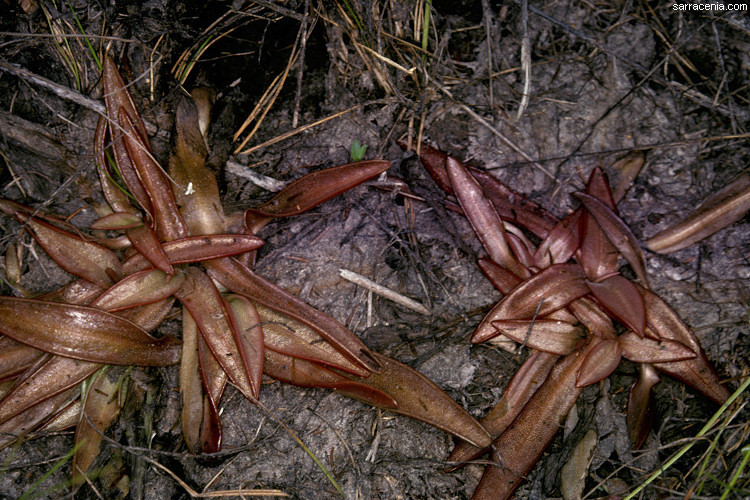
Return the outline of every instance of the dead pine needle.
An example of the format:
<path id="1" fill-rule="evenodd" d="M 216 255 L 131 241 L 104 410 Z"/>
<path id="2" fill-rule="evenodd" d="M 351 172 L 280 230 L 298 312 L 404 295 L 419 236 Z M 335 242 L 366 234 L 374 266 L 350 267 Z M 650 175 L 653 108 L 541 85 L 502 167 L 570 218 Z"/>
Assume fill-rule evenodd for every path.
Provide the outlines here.
<path id="1" fill-rule="evenodd" d="M 245 497 L 249 496 L 256 497 L 262 496 L 281 497 L 289 497 L 290 495 L 280 490 L 272 489 L 250 489 L 226 490 L 200 493 L 193 489 L 173 472 L 162 464 L 146 456 L 142 456 L 143 459 L 157 468 L 167 473 L 173 479 L 193 498 L 207 498 L 238 497 Z"/>

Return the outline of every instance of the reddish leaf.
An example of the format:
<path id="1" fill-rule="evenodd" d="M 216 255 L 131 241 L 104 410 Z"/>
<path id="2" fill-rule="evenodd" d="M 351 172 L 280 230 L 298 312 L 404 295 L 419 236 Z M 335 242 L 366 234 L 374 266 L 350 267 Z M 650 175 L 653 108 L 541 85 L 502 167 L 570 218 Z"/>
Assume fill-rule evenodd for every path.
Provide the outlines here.
<path id="1" fill-rule="evenodd" d="M 512 290 L 523 281 L 518 277 L 499 264 L 490 259 L 484 258 L 480 258 L 478 261 L 478 265 L 484 274 L 492 283 L 497 289 L 505 295 L 509 294 Z"/>
<path id="2" fill-rule="evenodd" d="M 606 339 L 598 342 L 591 347 L 581 365 L 576 382 L 576 387 L 583 387 L 597 382 L 609 376 L 619 365 L 622 355 L 622 349 L 618 339 Z"/>
<path id="3" fill-rule="evenodd" d="M 498 214 L 502 219 L 525 228 L 543 239 L 557 222 L 556 218 L 537 204 L 527 199 L 500 182 L 487 172 L 464 165 L 472 175 L 482 186 L 483 191 L 494 206 Z M 453 194 L 453 188 L 447 174 L 445 165 L 450 156 L 422 142 L 420 149 L 420 158 L 425 167 L 436 182 L 449 194 Z M 407 149 L 408 145 L 404 140 L 397 141 L 402 148 Z"/>
<path id="4" fill-rule="evenodd" d="M 385 356 L 374 353 L 377 360 L 383 368 L 379 371 L 371 374 L 366 378 L 359 378 L 355 380 L 384 392 L 393 398 L 397 403 L 397 407 L 393 411 L 415 418 L 459 437 L 479 447 L 488 447 L 492 442 L 487 433 L 472 416 L 429 379 L 405 365 Z"/>
<path id="5" fill-rule="evenodd" d="M 518 276 L 525 277 L 530 274 L 517 260 L 511 252 L 507 242 L 503 223 L 494 207 L 484 194 L 481 187 L 460 162 L 448 157 L 446 164 L 448 175 L 454 190 L 464 212 L 491 259 L 503 266 Z"/>
<path id="6" fill-rule="evenodd" d="M 534 257 L 538 267 L 544 268 L 549 266 L 552 263 L 565 263 L 571 258 L 579 247 L 581 237 L 580 233 L 581 219 L 583 215 L 583 210 L 579 208 L 556 224 L 539 246 Z"/>
<path id="7" fill-rule="evenodd" d="M 19 343 L 7 337 L 0 337 L 0 381 L 4 381 L 20 372 L 25 370 L 40 358 L 43 354 L 42 352 L 29 346 Z"/>
<path id="8" fill-rule="evenodd" d="M 576 385 L 576 379 L 585 355 L 577 352 L 565 357 L 557 363 L 541 387 L 535 392 L 510 426 L 493 443 L 498 455 L 493 457 L 493 461 L 499 462 L 502 466 L 488 466 L 474 494 L 474 498 L 483 499 L 505 499 L 509 498 L 558 432 L 565 418 L 583 389 Z"/>
<path id="9" fill-rule="evenodd" d="M 589 288 L 598 301 L 619 321 L 643 338 L 645 329 L 646 315 L 643 298 L 633 283 L 619 275 L 614 275 L 599 282 L 585 281 Z"/>
<path id="10" fill-rule="evenodd" d="M 165 366 L 177 363 L 180 355 L 180 342 L 172 336 L 156 339 L 134 324 L 116 315 L 94 308 L 27 299 L 0 297 L 0 332 L 18 341 L 48 352 L 72 358 L 106 364 L 138 365 L 143 366 Z"/>
<path id="11" fill-rule="evenodd" d="M 0 425 L 0 450 L 17 440 L 23 437 L 56 414 L 59 409 L 63 407 L 70 397 L 74 389 L 70 389 L 57 395 L 47 399 L 29 408 L 22 413 L 10 419 L 5 423 Z"/>
<path id="12" fill-rule="evenodd" d="M 308 360 L 324 366 L 335 368 L 354 375 L 366 377 L 370 372 L 351 361 L 327 342 L 314 330 L 300 321 L 273 310 L 261 304 L 256 305 L 264 331 L 263 340 L 266 348 L 295 358 Z"/>
<path id="13" fill-rule="evenodd" d="M 584 338 L 581 326 L 562 321 L 545 319 L 537 319 L 533 321 L 525 320 L 514 320 L 492 321 L 492 325 L 502 334 L 515 341 L 537 350 L 564 356 L 572 353 Z"/>
<path id="14" fill-rule="evenodd" d="M 656 341 L 646 338 L 640 337 L 632 332 L 626 332 L 619 337 L 623 357 L 632 361 L 640 363 L 654 363 L 680 361 L 694 358 L 698 355 L 689 348 L 679 342 L 666 339 L 660 341 Z"/>
<path id="15" fill-rule="evenodd" d="M 306 175 L 292 183 L 267 202 L 246 212 L 246 224 L 252 233 L 256 233 L 269 220 L 274 217 L 285 217 L 300 214 L 366 181 L 375 177 L 391 167 L 391 162 L 383 160 L 369 160 L 321 170 Z"/>
<path id="16" fill-rule="evenodd" d="M 156 234 L 161 241 L 170 241 L 188 236 L 187 227 L 178 209 L 169 180 L 160 165 L 155 161 L 149 147 L 133 127 L 132 118 L 121 108 L 119 114 L 120 123 L 130 132 L 124 135 L 124 142 L 127 152 L 130 157 L 138 177 L 151 202 Z"/>
<path id="17" fill-rule="evenodd" d="M 188 267 L 185 285 L 174 295 L 182 302 L 198 325 L 202 337 L 221 366 L 232 382 L 246 397 L 255 398 L 255 391 L 249 378 L 249 374 L 255 371 L 249 367 L 243 344 L 237 342 L 238 336 L 235 326 L 231 320 L 225 304 L 214 284 L 206 274 L 194 267 Z"/>
<path id="18" fill-rule="evenodd" d="M 104 287 L 110 286 L 113 282 L 110 273 L 118 277 L 122 274 L 120 261 L 113 252 L 95 243 L 86 241 L 75 235 L 62 231 L 47 223 L 35 220 L 17 212 L 16 217 L 25 222 L 34 237 L 55 262 L 67 271 Z"/>
<path id="19" fill-rule="evenodd" d="M 262 278 L 232 258 L 226 258 L 207 262 L 207 266 L 210 276 L 233 292 L 246 297 L 271 309 L 293 318 L 310 327 L 349 359 L 369 370 L 376 370 L 380 368 L 372 353 L 362 341 L 337 321 L 312 307 L 274 284 Z"/>
<path id="20" fill-rule="evenodd" d="M 90 306 L 113 312 L 161 301 L 173 295 L 183 284 L 186 276 L 181 272 L 171 276 L 157 269 L 150 269 L 132 274 L 121 280 L 92 302 Z"/>
<path id="21" fill-rule="evenodd" d="M 24 373 L 11 390 L 0 401 L 0 424 L 4 423 L 13 417 L 20 414 L 33 406 L 66 390 L 77 385 L 99 369 L 101 364 L 55 356 L 48 355 L 39 360 Z"/>
<path id="22" fill-rule="evenodd" d="M 262 368 L 264 356 L 264 332 L 261 326 L 261 319 L 254 305 L 246 298 L 233 294 L 226 299 L 230 307 L 236 326 L 236 330 L 239 335 L 237 341 L 241 343 L 247 360 L 247 366 L 250 371 L 248 374 L 255 393 L 255 397 L 258 398 L 262 376 Z"/>
<path id="23" fill-rule="evenodd" d="M 551 312 L 564 307 L 572 301 L 586 294 L 589 290 L 585 283 L 583 269 L 577 264 L 556 264 L 544 270 L 520 284 L 515 288 L 490 311 L 475 332 L 472 338 L 472 343 L 480 343 L 493 335 L 494 329 L 491 325 L 492 321 L 514 319 L 530 319 L 535 316 L 542 317 Z"/>
<path id="24" fill-rule="evenodd" d="M 232 234 L 214 234 L 210 235 L 188 237 L 164 243 L 163 248 L 168 261 L 176 265 L 222 258 L 245 253 L 258 248 L 264 244 L 263 240 L 252 235 Z M 142 255 L 136 254 L 123 264 L 123 270 L 126 274 L 144 269 L 149 265 Z"/>
<path id="25" fill-rule="evenodd" d="M 137 175 L 123 140 L 124 134 L 136 133 L 142 138 L 143 144 L 150 152 L 150 146 L 147 141 L 147 133 L 139 114 L 113 60 L 109 57 L 105 57 L 103 68 L 102 82 L 109 123 L 110 136 L 113 145 L 114 159 L 117 166 L 117 171 L 125 183 L 129 192 L 138 202 L 143 210 L 150 214 L 152 213 L 151 202 Z M 119 121 L 121 110 L 127 115 L 133 125 L 133 129 L 126 129 Z M 107 163 L 100 162 L 104 167 Z M 121 211 L 118 207 L 115 211 Z"/>
<path id="26" fill-rule="evenodd" d="M 588 297 L 581 297 L 567 305 L 575 316 L 587 329 L 591 334 L 604 339 L 613 339 L 618 336 L 609 315 L 602 311 L 601 307 Z"/>
<path id="27" fill-rule="evenodd" d="M 632 387 L 629 394 L 627 415 L 626 416 L 626 424 L 631 445 L 633 449 L 639 449 L 645 441 L 652 426 L 653 418 L 653 407 L 651 395 L 651 389 L 661 381 L 656 371 L 651 365 L 645 364 L 639 364 L 639 375 L 636 382 Z"/>
<path id="28" fill-rule="evenodd" d="M 595 218 L 597 223 L 605 233 L 608 239 L 617 249 L 629 263 L 643 284 L 647 284 L 645 269 L 645 261 L 639 243 L 629 228 L 615 212 L 595 197 L 589 195 L 584 193 L 575 193 L 574 195 L 583 203 L 587 211 Z"/>
<path id="29" fill-rule="evenodd" d="M 504 432 L 522 410 L 532 396 L 544 382 L 559 357 L 555 355 L 538 351 L 534 351 L 514 375 L 506 388 L 500 401 L 480 422 L 494 440 Z M 481 454 L 484 450 L 472 445 L 465 441 L 460 441 L 447 460 L 451 462 L 466 462 L 474 459 Z"/>

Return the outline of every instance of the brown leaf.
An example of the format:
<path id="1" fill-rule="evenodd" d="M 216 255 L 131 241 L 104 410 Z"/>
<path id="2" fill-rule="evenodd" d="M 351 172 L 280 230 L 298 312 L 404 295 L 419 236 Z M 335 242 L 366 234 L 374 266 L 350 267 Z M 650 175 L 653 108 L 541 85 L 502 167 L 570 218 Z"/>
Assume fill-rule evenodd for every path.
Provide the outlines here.
<path id="1" fill-rule="evenodd" d="M 101 450 L 102 435 L 117 417 L 120 412 L 118 393 L 121 384 L 109 380 L 107 370 L 103 370 L 96 376 L 87 393 L 82 416 L 76 428 L 75 441 L 78 447 L 73 456 L 73 477 L 72 482 L 74 486 L 82 484 L 85 479 L 83 477 L 91 466 Z"/>
<path id="2" fill-rule="evenodd" d="M 740 219 L 750 208 L 750 174 L 743 173 L 726 186 L 706 199 L 695 211 L 681 222 L 656 234 L 647 240 L 646 245 L 650 250 L 660 253 L 670 253 L 687 247 L 709 236 Z"/>
<path id="3" fill-rule="evenodd" d="M 248 361 L 242 342 L 238 343 L 238 334 L 234 325 L 230 318 L 226 305 L 212 281 L 206 274 L 195 267 L 188 267 L 186 271 L 187 275 L 185 285 L 174 294 L 188 310 L 198 325 L 202 337 L 206 342 L 212 353 L 232 382 L 247 398 L 254 399 L 257 395 L 249 377 L 255 370 L 248 365 Z"/>
<path id="4" fill-rule="evenodd" d="M 488 466 L 474 494 L 474 499 L 509 499 L 559 430 L 566 416 L 582 391 L 581 387 L 576 385 L 576 377 L 586 354 L 576 352 L 565 357 L 557 363 L 543 384 L 533 395 L 507 430 L 500 435 L 493 443 L 498 455 L 492 458 L 502 466 Z"/>
<path id="5" fill-rule="evenodd" d="M 161 301 L 173 295 L 183 284 L 185 280 L 185 273 L 179 272 L 172 277 L 157 269 L 150 269 L 132 274 L 121 280 L 111 287 L 90 305 L 110 312 L 118 311 Z"/>
<path id="6" fill-rule="evenodd" d="M 232 258 L 226 258 L 207 262 L 208 272 L 211 277 L 233 292 L 246 297 L 284 315 L 295 319 L 311 328 L 350 360 L 369 370 L 376 370 L 380 368 L 371 351 L 362 341 L 337 321 L 300 300 L 274 284 L 257 275 L 248 268 Z"/>

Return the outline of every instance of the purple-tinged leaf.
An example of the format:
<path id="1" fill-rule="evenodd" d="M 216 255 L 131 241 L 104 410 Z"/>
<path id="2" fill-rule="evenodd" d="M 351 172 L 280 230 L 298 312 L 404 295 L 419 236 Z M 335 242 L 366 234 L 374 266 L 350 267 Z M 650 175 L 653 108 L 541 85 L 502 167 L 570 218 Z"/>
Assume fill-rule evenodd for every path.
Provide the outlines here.
<path id="1" fill-rule="evenodd" d="M 614 275 L 599 282 L 585 281 L 592 293 L 601 304 L 608 311 L 619 321 L 642 337 L 645 333 L 646 314 L 643 299 L 635 285 L 625 278 L 619 275 Z"/>
<path id="2" fill-rule="evenodd" d="M 499 264 L 490 259 L 484 258 L 480 258 L 478 261 L 478 266 L 483 273 L 498 290 L 505 295 L 509 294 L 514 288 L 520 284 L 523 280 Z"/>
<path id="3" fill-rule="evenodd" d="M 636 382 L 632 387 L 629 394 L 626 424 L 631 445 L 633 449 L 639 449 L 645 441 L 652 426 L 653 420 L 653 407 L 651 395 L 652 388 L 661 381 L 657 372 L 651 365 L 645 364 L 639 364 L 639 375 Z"/>
<path id="4" fill-rule="evenodd" d="M 638 290 L 642 294 L 646 310 L 646 316 L 647 326 L 661 339 L 666 339 L 676 341 L 688 347 L 696 353 L 697 357 L 691 359 L 674 362 L 653 364 L 658 370 L 673 376 L 691 386 L 719 404 L 723 403 L 730 395 L 729 391 L 720 382 L 716 373 L 713 369 L 694 335 L 671 308 L 656 294 L 644 288 L 639 286 Z"/>
<path id="5" fill-rule="evenodd" d="M 598 199 L 585 193 L 573 193 L 584 205 L 589 214 L 593 216 L 610 241 L 629 263 L 640 280 L 645 284 L 647 284 L 645 269 L 645 261 L 639 243 L 629 228 L 616 213 Z"/>
<path id="6" fill-rule="evenodd" d="M 665 254 L 685 248 L 709 236 L 740 219 L 750 208 L 750 174 L 743 173 L 726 186 L 706 199 L 696 210 L 681 222 L 654 235 L 646 242 L 646 246 L 652 251 Z"/>
<path id="7" fill-rule="evenodd" d="M 222 367 L 217 359 L 212 353 L 204 337 L 199 334 L 198 341 L 198 353 L 201 378 L 204 391 L 203 406 L 203 412 L 200 431 L 201 450 L 205 453 L 213 453 L 220 450 L 223 437 L 223 431 L 218 406 L 228 381 L 228 374 Z"/>
<path id="8" fill-rule="evenodd" d="M 512 253 L 507 242 L 503 223 L 494 207 L 484 194 L 481 187 L 477 181 L 460 162 L 448 157 L 446 164 L 446 168 L 455 193 L 464 212 L 491 259 L 503 266 L 518 276 L 525 277 L 530 275 L 529 271 L 521 265 Z"/>
<path id="9" fill-rule="evenodd" d="M 106 57 L 104 61 L 102 81 L 105 103 L 107 108 L 108 122 L 113 148 L 114 158 L 117 169 L 128 190 L 144 211 L 152 213 L 151 202 L 139 179 L 122 138 L 127 134 L 136 133 L 142 138 L 144 147 L 150 150 L 145 127 L 122 78 L 114 62 L 110 57 Z M 125 115 L 127 115 L 133 125 L 130 129 L 126 128 L 119 121 L 121 109 Z M 117 211 L 123 211 L 118 208 L 112 207 Z M 105 162 L 100 162 L 102 166 L 106 166 Z"/>
<path id="10" fill-rule="evenodd" d="M 139 212 L 131 205 L 127 195 L 113 180 L 107 166 L 107 158 L 104 151 L 104 145 L 107 127 L 103 117 L 101 117 L 96 129 L 94 146 L 100 183 L 105 198 L 114 212 L 129 214 L 133 217 L 140 217 Z M 173 274 L 174 271 L 163 250 L 153 230 L 149 224 L 144 223 L 128 229 L 125 232 L 133 247 L 157 268 L 168 274 Z M 124 146 L 120 138 L 121 147 L 124 151 Z"/>
<path id="11" fill-rule="evenodd" d="M 599 381 L 607 377 L 619 366 L 622 355 L 622 349 L 618 339 L 601 340 L 591 347 L 581 365 L 576 382 L 576 386 L 581 388 Z"/>
<path id="12" fill-rule="evenodd" d="M 581 326 L 562 321 L 545 319 L 537 319 L 532 321 L 526 320 L 513 320 L 493 321 L 492 325 L 502 334 L 511 339 L 528 347 L 553 354 L 564 356 L 572 353 L 584 338 Z"/>
<path id="13" fill-rule="evenodd" d="M 472 175 L 482 185 L 482 189 L 495 208 L 502 219 L 527 229 L 543 239 L 558 221 L 555 217 L 537 204 L 527 199 L 500 182 L 487 172 L 470 167 L 464 165 Z M 423 164 L 435 181 L 449 194 L 454 194 L 445 166 L 449 156 L 442 152 L 421 142 L 419 154 Z M 409 149 L 405 140 L 397 141 L 402 148 Z"/>
<path id="14" fill-rule="evenodd" d="M 156 339 L 133 323 L 115 315 L 96 308 L 0 296 L 0 332 L 17 341 L 47 352 L 76 359 L 106 364 L 153 366 L 167 366 L 179 362 L 180 342 L 172 336 Z"/>
<path id="15" fill-rule="evenodd" d="M 673 340 L 664 339 L 657 341 L 638 336 L 633 332 L 627 332 L 619 336 L 620 344 L 622 348 L 622 356 L 631 361 L 641 363 L 655 363 L 680 361 L 697 357 L 697 354 L 685 345 Z"/>
<path id="16" fill-rule="evenodd" d="M 645 306 L 647 326 L 660 338 L 673 340 L 687 346 L 695 352 L 698 353 L 702 352 L 700 345 L 692 332 L 682 321 L 674 310 L 656 294 L 643 287 L 636 285 L 637 290 L 641 294 Z"/>
<path id="17" fill-rule="evenodd" d="M 161 301 L 173 295 L 183 284 L 185 280 L 185 273 L 178 272 L 172 277 L 157 269 L 150 269 L 132 274 L 119 281 L 90 304 L 95 307 L 111 312 L 115 312 Z"/>
<path id="18" fill-rule="evenodd" d="M 515 288 L 492 309 L 482 321 L 472 337 L 472 343 L 482 343 L 488 335 L 492 336 L 494 329 L 491 325 L 492 321 L 500 320 L 531 319 L 535 316 L 540 318 L 556 310 L 564 307 L 574 300 L 588 293 L 589 289 L 586 285 L 583 269 L 578 264 L 557 264 L 541 271 L 536 275 L 526 280 Z"/>
<path id="19" fill-rule="evenodd" d="M 86 241 L 75 235 L 62 231 L 47 223 L 35 220 L 17 212 L 16 216 L 21 220 L 24 221 L 36 240 L 55 262 L 68 272 L 104 287 L 112 286 L 113 280 L 110 275 L 120 276 L 122 274 L 120 261 L 113 252 L 93 242 Z"/>
<path id="20" fill-rule="evenodd" d="M 506 231 L 506 239 L 509 246 L 515 256 L 517 261 L 521 264 L 522 267 L 528 269 L 536 266 L 536 262 L 533 256 L 533 254 L 523 240 L 516 235 Z"/>

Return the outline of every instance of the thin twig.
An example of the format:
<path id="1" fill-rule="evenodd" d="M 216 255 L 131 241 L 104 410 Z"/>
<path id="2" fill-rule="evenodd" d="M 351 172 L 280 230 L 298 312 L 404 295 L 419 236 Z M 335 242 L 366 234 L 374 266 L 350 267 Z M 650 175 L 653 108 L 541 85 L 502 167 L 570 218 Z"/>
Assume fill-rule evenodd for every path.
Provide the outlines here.
<path id="1" fill-rule="evenodd" d="M 402 295 L 395 291 L 384 286 L 378 284 L 371 280 L 351 271 L 344 269 L 340 269 L 340 276 L 345 279 L 359 286 L 361 286 L 381 296 L 408 308 L 425 315 L 431 315 L 430 310 L 420 303 L 412 299 Z"/>
<path id="2" fill-rule="evenodd" d="M 530 41 L 528 23 L 528 0 L 522 0 L 521 5 L 522 16 L 521 20 L 522 38 L 521 60 L 524 77 L 524 85 L 522 99 L 518 109 L 516 119 L 520 119 L 528 105 L 531 86 L 531 68 Z"/>
<path id="3" fill-rule="evenodd" d="M 0 61 L 0 70 L 4 71 L 44 88 L 52 92 L 61 98 L 75 103 L 103 115 L 106 113 L 105 105 L 100 102 L 83 95 L 74 90 L 35 74 L 30 71 L 20 67 L 13 66 L 3 61 Z"/>

